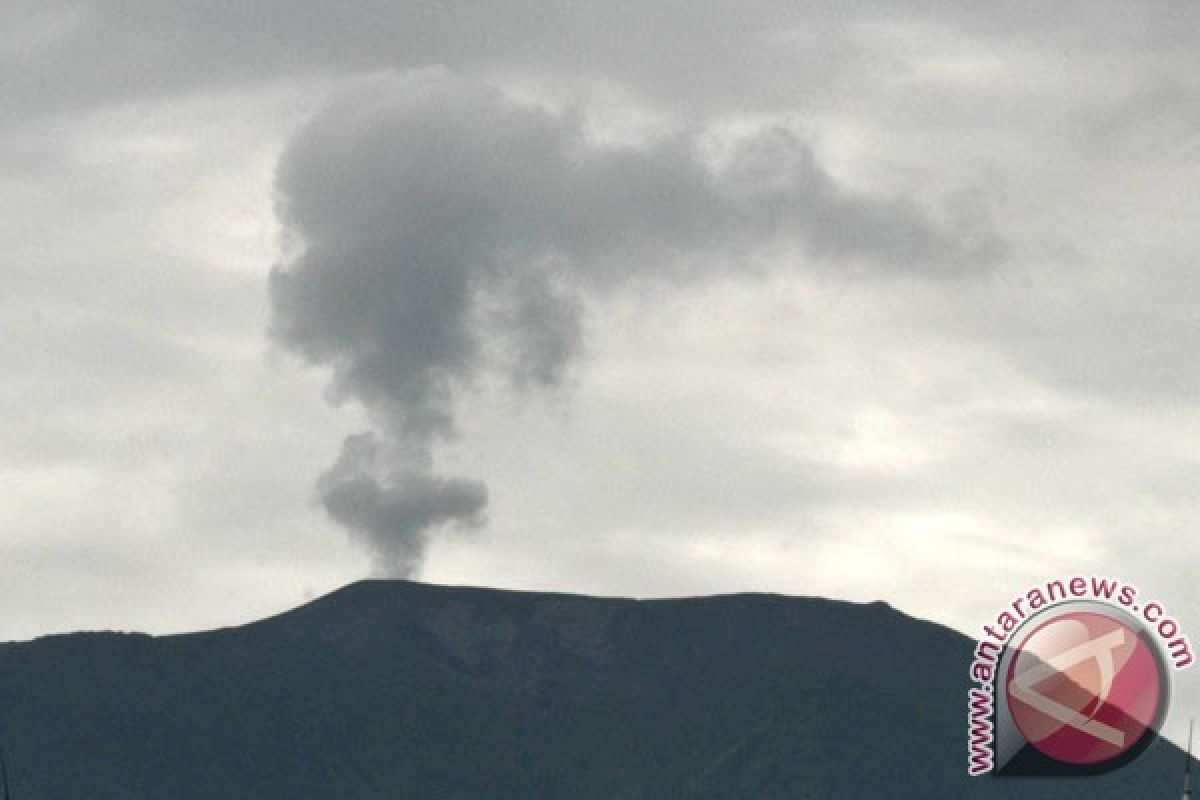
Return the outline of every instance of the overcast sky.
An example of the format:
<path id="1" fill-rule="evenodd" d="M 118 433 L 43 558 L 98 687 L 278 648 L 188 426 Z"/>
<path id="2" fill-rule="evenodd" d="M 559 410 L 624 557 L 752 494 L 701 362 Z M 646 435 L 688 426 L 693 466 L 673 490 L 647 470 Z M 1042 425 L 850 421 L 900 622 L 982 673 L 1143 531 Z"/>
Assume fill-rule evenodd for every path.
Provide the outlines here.
<path id="1" fill-rule="evenodd" d="M 249 621 L 370 574 L 444 582 L 646 596 L 757 590 L 875 600 L 973 633 L 1026 585 L 1082 571 L 1123 577 L 1161 599 L 1200 641 L 1196 562 L 1200 499 L 1200 230 L 1200 14 L 1191 3 L 905 3 L 839 2 L 389 3 L 262 0 L 244 4 L 19 0 L 0 7 L 0 308 L 1 640 L 88 627 L 172 632 Z"/>

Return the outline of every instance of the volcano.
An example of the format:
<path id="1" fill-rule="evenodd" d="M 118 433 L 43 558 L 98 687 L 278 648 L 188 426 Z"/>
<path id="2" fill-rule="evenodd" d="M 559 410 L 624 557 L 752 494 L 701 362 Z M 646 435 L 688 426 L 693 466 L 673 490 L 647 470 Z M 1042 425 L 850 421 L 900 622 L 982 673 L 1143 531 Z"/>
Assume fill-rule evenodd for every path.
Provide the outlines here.
<path id="1" fill-rule="evenodd" d="M 1085 778 L 999 780 L 966 776 L 966 693 L 973 642 L 948 628 L 907 616 L 887 605 L 761 594 L 646 600 L 436 586 L 404 581 L 357 582 L 292 611 L 240 627 L 183 635 L 79 633 L 0 645 L 0 730 L 13 798 L 45 800 L 184 800 L 331 797 L 347 800 L 426 798 L 442 800 L 631 800 L 892 797 L 915 798 L 1116 798 L 1173 796 L 1186 756 L 1171 743 L 1157 740 L 1139 760 L 1110 775 Z"/>

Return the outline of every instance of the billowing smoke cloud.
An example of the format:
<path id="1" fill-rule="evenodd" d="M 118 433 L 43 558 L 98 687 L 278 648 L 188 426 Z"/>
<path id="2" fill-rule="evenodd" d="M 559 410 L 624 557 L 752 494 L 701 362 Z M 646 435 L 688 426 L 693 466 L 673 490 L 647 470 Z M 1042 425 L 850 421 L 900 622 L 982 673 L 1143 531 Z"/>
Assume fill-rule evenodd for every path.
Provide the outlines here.
<path id="1" fill-rule="evenodd" d="M 719 270 L 747 269 L 766 248 L 794 247 L 810 256 L 932 271 L 983 262 L 997 254 L 993 240 L 940 229 L 904 202 L 851 195 L 838 187 L 799 137 L 775 128 L 742 139 L 717 158 L 703 157 L 704 132 L 685 132 L 643 147 L 603 145 L 589 138 L 579 118 L 516 104 L 494 90 L 438 72 L 368 81 L 333 102 L 296 137 L 282 158 L 277 177 L 281 218 L 297 245 L 297 255 L 271 272 L 273 336 L 311 362 L 332 367 L 334 397 L 358 400 L 370 413 L 378 430 L 349 437 L 337 462 L 319 479 L 319 492 L 329 514 L 361 535 L 385 574 L 410 574 L 418 567 L 428 531 L 443 525 L 478 525 L 487 495 L 481 483 L 435 475 L 435 446 L 454 434 L 455 395 L 486 370 L 524 387 L 558 384 L 581 349 L 583 307 L 589 298 L 638 278 L 669 286 Z"/>
<path id="2" fill-rule="evenodd" d="M 471 480 L 441 478 L 431 474 L 431 465 L 427 453 L 389 453 L 374 434 L 366 433 L 346 437 L 340 458 L 320 478 L 318 486 L 327 510 L 334 519 L 365 536 L 381 572 L 390 575 L 410 575 L 419 564 L 425 530 L 441 522 L 452 520 L 464 523 L 476 523 L 486 503 L 486 488 L 481 484 Z"/>

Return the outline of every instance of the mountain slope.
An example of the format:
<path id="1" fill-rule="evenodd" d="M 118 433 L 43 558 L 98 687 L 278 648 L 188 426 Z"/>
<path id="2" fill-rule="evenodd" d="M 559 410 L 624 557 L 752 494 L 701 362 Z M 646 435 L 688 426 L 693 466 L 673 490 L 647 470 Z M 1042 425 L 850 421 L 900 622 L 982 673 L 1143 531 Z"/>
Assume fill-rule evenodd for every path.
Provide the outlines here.
<path id="1" fill-rule="evenodd" d="M 964 702 L 971 642 L 953 631 L 908 617 L 885 606 L 763 595 L 644 601 L 442 587 L 392 581 L 356 583 L 296 610 L 244 627 L 188 635 L 74 634 L 0 646 L 0 738 L 7 750 L 16 800 L 251 798 L 266 800 L 295 797 L 479 799 L 836 798 L 880 793 L 907 798 L 1026 797 L 1164 797 L 1173 796 L 1183 755 L 1161 741 L 1126 770 L 1085 782 L 968 780 L 965 775 Z"/>

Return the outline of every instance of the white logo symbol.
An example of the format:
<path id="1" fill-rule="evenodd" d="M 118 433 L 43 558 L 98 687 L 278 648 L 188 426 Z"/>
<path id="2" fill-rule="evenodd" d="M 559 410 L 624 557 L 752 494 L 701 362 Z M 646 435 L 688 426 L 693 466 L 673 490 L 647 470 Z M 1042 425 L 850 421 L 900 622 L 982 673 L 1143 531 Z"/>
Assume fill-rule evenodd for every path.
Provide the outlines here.
<path id="1" fill-rule="evenodd" d="M 1037 652 L 1036 635 L 1022 653 L 1034 665 L 1014 674 L 1008 690 L 1012 696 L 1061 724 L 1118 747 L 1124 747 L 1125 734 L 1120 730 L 1094 719 L 1095 715 L 1104 705 L 1111 690 L 1117 667 L 1113 652 L 1125 644 L 1126 630 L 1118 628 L 1103 636 L 1086 641 L 1049 658 L 1041 658 Z M 1099 668 L 1100 683 L 1095 696 L 1095 705 L 1090 715 L 1085 717 L 1080 710 L 1066 705 L 1038 691 L 1036 687 L 1048 679 L 1064 673 L 1072 667 L 1093 659 Z M 1025 659 L 1021 659 L 1016 663 L 1019 668 Z"/>

